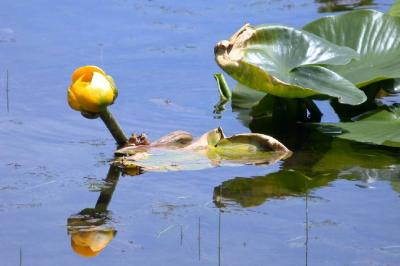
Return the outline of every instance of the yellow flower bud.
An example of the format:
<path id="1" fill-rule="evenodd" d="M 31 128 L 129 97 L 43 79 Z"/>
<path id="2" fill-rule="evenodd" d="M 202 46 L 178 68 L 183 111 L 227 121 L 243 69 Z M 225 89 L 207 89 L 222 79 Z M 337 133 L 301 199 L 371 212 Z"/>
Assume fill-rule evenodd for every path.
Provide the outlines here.
<path id="1" fill-rule="evenodd" d="M 109 229 L 96 231 L 97 230 L 89 231 L 77 231 L 71 233 L 71 244 L 72 248 L 75 252 L 81 256 L 86 257 L 93 257 L 98 255 L 108 244 L 113 238 L 116 232 L 110 228 Z"/>
<path id="2" fill-rule="evenodd" d="M 84 66 L 75 70 L 71 78 L 72 82 L 68 90 L 68 102 L 70 107 L 78 111 L 90 113 L 97 113 L 103 110 L 114 102 L 118 94 L 118 92 L 112 77 L 107 75 L 101 68 L 94 66 Z"/>

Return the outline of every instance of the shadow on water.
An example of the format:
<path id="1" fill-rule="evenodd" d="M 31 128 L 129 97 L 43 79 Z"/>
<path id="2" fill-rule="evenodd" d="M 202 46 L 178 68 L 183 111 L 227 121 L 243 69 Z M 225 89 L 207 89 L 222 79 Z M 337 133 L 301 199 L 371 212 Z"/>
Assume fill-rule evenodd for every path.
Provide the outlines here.
<path id="1" fill-rule="evenodd" d="M 270 199 L 276 199 L 290 197 L 303 197 L 314 190 L 327 186 L 335 180 L 340 179 L 358 181 L 357 186 L 364 188 L 370 187 L 375 181 L 384 180 L 389 181 L 394 191 L 400 192 L 400 156 L 398 149 L 394 149 L 357 143 L 345 140 L 335 139 L 317 132 L 311 128 L 298 124 L 293 125 L 283 128 L 275 128 L 264 119 L 254 119 L 250 124 L 250 129 L 254 132 L 266 133 L 278 138 L 288 145 L 294 152 L 293 156 L 283 162 L 279 171 L 262 176 L 244 177 L 236 177 L 225 181 L 214 189 L 214 203 L 219 207 L 223 208 L 233 204 L 238 204 L 243 208 L 258 206 Z"/>
<path id="2" fill-rule="evenodd" d="M 384 180 L 390 184 L 392 189 L 400 194 L 400 158 L 399 150 L 357 143 L 345 140 L 333 139 L 298 124 L 285 129 L 285 135 L 282 128 L 273 130 L 269 127 L 260 127 L 263 121 L 252 121 L 250 128 L 254 132 L 261 132 L 280 136 L 284 143 L 290 143 L 290 147 L 294 152 L 293 156 L 283 162 L 278 171 L 261 176 L 242 177 L 238 176 L 225 181 L 214 188 L 213 199 L 215 206 L 219 208 L 219 223 L 222 213 L 231 209 L 252 208 L 265 204 L 270 200 L 282 200 L 291 197 L 304 197 L 304 251 L 305 265 L 309 265 L 310 241 L 314 238 L 310 238 L 311 221 L 309 219 L 309 199 L 318 199 L 312 192 L 330 186 L 335 180 L 342 179 L 356 182 L 355 186 L 364 189 L 373 188 L 374 182 Z"/>
<path id="3" fill-rule="evenodd" d="M 384 180 L 389 182 L 393 190 L 399 193 L 400 175 L 400 153 L 399 149 L 382 146 L 365 144 L 339 139 L 319 132 L 312 123 L 319 123 L 323 117 L 315 103 L 311 106 L 308 102 L 292 99 L 285 100 L 267 95 L 260 95 L 249 90 L 244 90 L 239 84 L 233 94 L 232 108 L 238 115 L 238 119 L 253 132 L 266 134 L 275 137 L 293 151 L 293 155 L 282 163 L 280 170 L 263 176 L 243 177 L 236 177 L 223 182 L 214 189 L 214 202 L 220 209 L 236 203 L 243 208 L 259 206 L 269 199 L 276 199 L 294 196 L 302 197 L 316 189 L 328 186 L 335 180 L 342 179 L 359 182 L 357 186 L 363 188 L 369 188 L 375 181 Z M 386 96 L 390 95 L 395 84 L 393 80 L 389 80 L 364 87 L 369 100 L 357 107 L 341 104 L 336 101 L 330 101 L 331 107 L 324 110 L 324 115 L 328 116 L 328 120 L 335 120 L 334 115 L 342 121 L 348 122 L 363 113 L 378 110 L 381 106 Z M 319 106 L 324 106 L 322 101 Z"/>
<path id="4" fill-rule="evenodd" d="M 112 217 L 111 213 L 108 209 L 108 206 L 111 200 L 120 176 L 120 170 L 116 167 L 111 165 L 106 178 L 105 181 L 108 185 L 103 187 L 94 208 L 88 208 L 84 209 L 78 213 L 70 216 L 67 221 L 67 225 L 68 233 L 71 237 L 71 247 L 76 253 L 84 257 L 93 257 L 98 255 L 109 243 L 115 236 L 117 232 L 112 223 Z"/>

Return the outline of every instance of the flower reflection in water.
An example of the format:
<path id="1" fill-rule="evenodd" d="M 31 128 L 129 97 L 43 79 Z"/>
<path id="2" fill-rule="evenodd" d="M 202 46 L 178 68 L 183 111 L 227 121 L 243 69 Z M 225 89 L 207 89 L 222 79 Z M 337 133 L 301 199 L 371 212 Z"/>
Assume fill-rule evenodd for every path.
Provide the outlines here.
<path id="1" fill-rule="evenodd" d="M 105 181 L 110 185 L 104 187 L 102 190 L 94 208 L 87 208 L 76 214 L 70 216 L 67 221 L 67 229 L 68 233 L 71 237 L 71 246 L 74 251 L 81 256 L 86 257 L 93 257 L 98 255 L 111 241 L 115 236 L 117 232 L 113 226 L 111 212 L 107 210 L 120 175 L 120 172 L 118 168 L 111 165 Z"/>

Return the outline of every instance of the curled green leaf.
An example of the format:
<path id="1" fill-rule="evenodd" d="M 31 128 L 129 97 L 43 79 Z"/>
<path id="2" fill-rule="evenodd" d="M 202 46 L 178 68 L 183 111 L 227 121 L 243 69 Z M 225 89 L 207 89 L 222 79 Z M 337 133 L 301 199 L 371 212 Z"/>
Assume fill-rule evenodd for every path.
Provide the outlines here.
<path id="1" fill-rule="evenodd" d="M 361 57 L 357 60 L 352 60 L 348 65 L 330 65 L 326 67 L 360 87 L 382 80 L 394 78 L 400 78 L 400 17 L 393 16 L 372 10 L 358 10 L 334 16 L 330 16 L 321 18 L 305 26 L 303 29 L 339 46 L 345 46 L 355 50 Z"/>
<path id="2" fill-rule="evenodd" d="M 217 64 L 226 72 L 239 82 L 253 89 L 268 93 L 276 96 L 288 98 L 301 98 L 321 94 L 339 98 L 339 102 L 355 105 L 359 104 L 366 100 L 365 94 L 359 90 L 349 81 L 324 66 L 327 65 L 343 65 L 358 57 L 358 53 L 352 49 L 334 44 L 307 32 L 283 26 L 277 26 L 261 25 L 256 27 L 246 24 L 228 40 L 219 42 L 215 47 L 215 56 Z"/>

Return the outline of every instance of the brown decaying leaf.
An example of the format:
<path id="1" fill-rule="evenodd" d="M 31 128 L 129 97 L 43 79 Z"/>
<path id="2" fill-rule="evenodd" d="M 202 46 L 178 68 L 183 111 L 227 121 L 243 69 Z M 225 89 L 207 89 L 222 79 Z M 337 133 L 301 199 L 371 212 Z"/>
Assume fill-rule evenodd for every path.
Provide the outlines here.
<path id="1" fill-rule="evenodd" d="M 116 156 L 120 156 L 114 160 L 115 164 L 125 169 L 140 168 L 145 171 L 195 170 L 224 165 L 263 164 L 272 164 L 280 160 L 285 159 L 291 156 L 292 152 L 276 139 L 266 135 L 254 133 L 238 134 L 227 138 L 224 134 L 222 128 L 216 128 L 204 134 L 195 141 L 190 133 L 183 131 L 175 131 L 151 143 L 142 145 L 131 144 L 115 151 Z"/>

